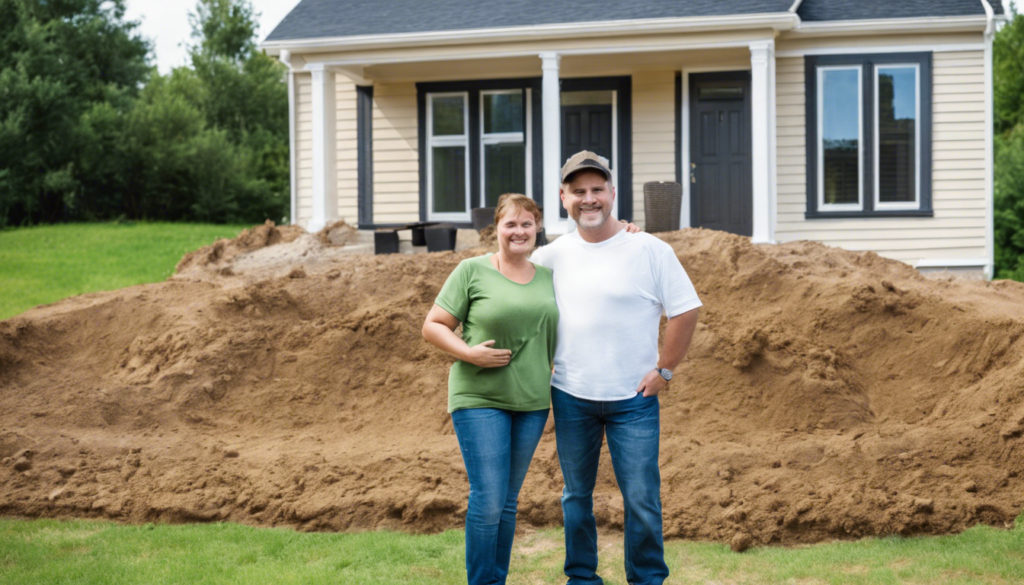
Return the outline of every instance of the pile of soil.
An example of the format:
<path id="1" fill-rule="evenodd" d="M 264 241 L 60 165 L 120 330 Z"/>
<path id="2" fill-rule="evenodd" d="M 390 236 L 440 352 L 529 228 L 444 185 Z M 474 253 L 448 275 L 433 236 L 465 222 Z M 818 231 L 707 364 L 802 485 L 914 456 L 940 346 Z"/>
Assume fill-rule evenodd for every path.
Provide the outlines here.
<path id="1" fill-rule="evenodd" d="M 244 241 L 226 242 L 218 259 L 206 251 L 183 261 L 178 274 L 167 282 L 71 298 L 0 323 L 0 513 L 7 515 L 110 518 L 129 522 L 222 520 L 312 530 L 399 529 L 430 532 L 462 525 L 468 484 L 446 406 L 446 378 L 451 359 L 422 340 L 419 327 L 447 275 L 460 260 L 485 251 L 378 257 L 354 254 L 323 261 L 301 245 L 301 236 L 223 259 Z M 661 236 L 673 246 L 705 303 L 691 353 L 662 397 L 662 489 L 667 536 L 760 543 L 793 543 L 871 535 L 951 533 L 980 522 L 1009 526 L 1024 504 L 1024 285 L 928 279 L 903 263 L 807 242 L 754 246 L 745 238 L 695 228 Z M 521 494 L 520 517 L 524 525 L 559 526 L 561 482 L 550 421 Z M 594 510 L 602 527 L 622 526 L 622 503 L 607 456 L 600 470 Z M 242 268 L 257 255 L 275 251 L 273 276 Z"/>

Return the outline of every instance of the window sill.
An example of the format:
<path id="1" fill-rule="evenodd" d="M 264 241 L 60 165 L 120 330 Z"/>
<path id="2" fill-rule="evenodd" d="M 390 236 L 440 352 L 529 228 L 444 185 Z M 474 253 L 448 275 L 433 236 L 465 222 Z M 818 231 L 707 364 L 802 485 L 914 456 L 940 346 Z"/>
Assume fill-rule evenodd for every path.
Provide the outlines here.
<path id="1" fill-rule="evenodd" d="M 873 211 L 820 212 L 814 211 L 805 212 L 805 219 L 811 220 L 828 219 L 861 219 L 882 218 L 905 217 L 919 217 L 930 218 L 935 216 L 933 210 L 875 210 Z"/>

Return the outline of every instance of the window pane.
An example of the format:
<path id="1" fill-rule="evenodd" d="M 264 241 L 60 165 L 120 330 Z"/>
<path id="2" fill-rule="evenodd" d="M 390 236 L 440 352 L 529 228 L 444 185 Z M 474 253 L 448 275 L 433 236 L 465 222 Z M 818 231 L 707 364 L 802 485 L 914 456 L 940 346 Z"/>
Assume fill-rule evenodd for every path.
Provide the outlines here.
<path id="1" fill-rule="evenodd" d="M 466 212 L 466 147 L 462 146 L 453 147 L 433 147 L 433 208 L 434 213 L 457 212 Z"/>
<path id="2" fill-rule="evenodd" d="M 916 202 L 916 170 L 917 78 L 916 69 L 912 67 L 879 67 L 878 72 L 878 141 L 879 202 Z"/>
<path id="3" fill-rule="evenodd" d="M 484 133 L 488 134 L 495 133 L 523 132 L 523 97 L 522 92 L 503 94 L 487 94 L 483 96 L 484 116 Z"/>
<path id="4" fill-rule="evenodd" d="M 859 151 L 860 147 L 859 130 L 861 124 L 859 106 L 859 69 L 827 70 L 821 72 L 821 121 L 822 135 L 824 191 L 824 204 L 857 204 L 859 200 Z"/>
<path id="5" fill-rule="evenodd" d="M 464 96 L 449 96 L 445 97 L 432 97 L 433 136 L 456 135 L 463 135 L 465 131 L 464 116 Z"/>
<path id="6" fill-rule="evenodd" d="M 512 143 L 490 144 L 484 146 L 484 168 L 485 202 L 484 207 L 492 207 L 497 205 L 498 198 L 505 193 L 525 193 L 525 144 L 521 143 Z"/>

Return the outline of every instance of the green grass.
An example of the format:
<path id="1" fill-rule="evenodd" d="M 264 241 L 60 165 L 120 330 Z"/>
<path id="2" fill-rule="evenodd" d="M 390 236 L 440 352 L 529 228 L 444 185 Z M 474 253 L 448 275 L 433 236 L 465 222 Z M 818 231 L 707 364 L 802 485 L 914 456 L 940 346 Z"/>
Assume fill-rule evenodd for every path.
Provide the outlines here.
<path id="1" fill-rule="evenodd" d="M 12 229 L 0 231 L 0 320 L 9 318 L 35 306 L 54 302 L 67 297 L 92 292 L 117 289 L 138 284 L 162 281 L 171 275 L 176 264 L 185 253 L 210 244 L 219 238 L 236 236 L 246 226 L 164 223 L 104 223 L 100 224 L 69 224 Z"/>
<path id="2" fill-rule="evenodd" d="M 85 584 L 327 584 L 464 584 L 463 533 L 457 530 L 429 536 L 385 532 L 369 532 L 352 534 L 300 533 L 284 529 L 261 529 L 231 524 L 127 526 L 98 521 L 0 520 L 0 584 L 54 583 Z M 1024 583 L 1024 515 L 1013 531 L 977 526 L 958 536 L 868 539 L 792 548 L 764 547 L 737 554 L 720 544 L 669 541 L 665 551 L 672 575 L 668 583 L 847 584 Z M 542 530 L 517 537 L 509 585 L 562 583 L 562 530 Z M 601 563 L 600 571 L 607 585 L 626 585 L 622 564 L 621 536 L 603 536 L 599 539 Z"/>

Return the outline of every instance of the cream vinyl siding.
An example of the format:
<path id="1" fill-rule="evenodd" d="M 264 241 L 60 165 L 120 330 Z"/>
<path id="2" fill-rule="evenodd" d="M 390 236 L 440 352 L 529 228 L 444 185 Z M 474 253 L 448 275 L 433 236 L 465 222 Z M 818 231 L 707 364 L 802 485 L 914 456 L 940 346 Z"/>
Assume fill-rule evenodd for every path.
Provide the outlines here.
<path id="1" fill-rule="evenodd" d="M 335 92 L 336 116 L 336 137 L 338 218 L 344 220 L 350 225 L 355 225 L 358 221 L 358 172 L 357 113 L 357 97 L 355 84 L 339 74 L 336 78 Z"/>
<path id="2" fill-rule="evenodd" d="M 295 145 L 296 169 L 297 177 L 296 186 L 297 208 L 295 222 L 303 227 L 307 227 L 312 217 L 312 75 L 299 73 L 295 75 L 294 83 L 295 99 Z"/>
<path id="3" fill-rule="evenodd" d="M 647 181 L 676 181 L 675 123 L 675 71 L 667 71 L 634 73 L 632 77 L 632 127 L 633 193 L 633 221 L 642 228 L 645 224 L 643 186 Z"/>
<path id="4" fill-rule="evenodd" d="M 387 84 L 380 83 L 374 86 L 373 134 L 373 223 L 405 223 L 419 221 L 419 206 L 420 192 L 419 177 L 417 91 L 414 83 Z"/>
<path id="5" fill-rule="evenodd" d="M 913 264 L 922 259 L 974 259 L 986 257 L 985 138 L 984 118 L 985 106 L 983 50 L 933 53 L 933 157 L 932 184 L 933 218 L 876 218 L 824 220 L 806 220 L 806 156 L 807 152 L 805 118 L 804 62 L 802 56 L 777 59 L 778 181 L 778 206 L 777 241 L 812 240 L 852 250 L 868 250 Z"/>

